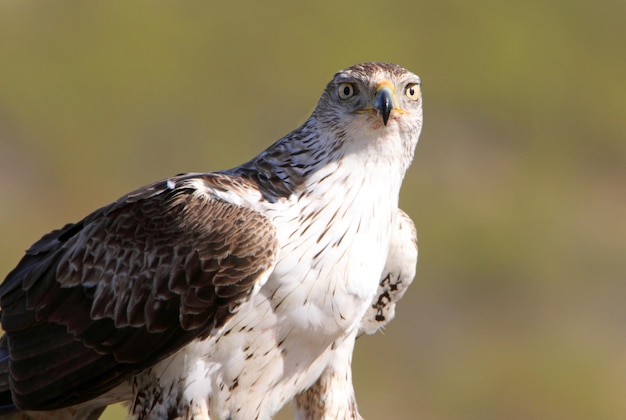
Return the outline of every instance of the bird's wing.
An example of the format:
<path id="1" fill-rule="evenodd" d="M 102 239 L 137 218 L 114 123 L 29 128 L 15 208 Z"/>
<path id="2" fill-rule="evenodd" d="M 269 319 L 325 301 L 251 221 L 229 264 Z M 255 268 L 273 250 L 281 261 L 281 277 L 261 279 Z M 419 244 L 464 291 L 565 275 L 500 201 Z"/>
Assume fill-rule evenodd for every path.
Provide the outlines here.
<path id="1" fill-rule="evenodd" d="M 386 263 L 381 278 L 377 292 L 370 306 L 362 319 L 359 333 L 373 334 L 392 320 L 395 315 L 396 304 L 402 297 L 414 279 L 418 255 L 417 236 L 414 224 L 408 215 L 403 210 L 398 210 L 395 221 L 395 227 L 393 231 Z"/>
<path id="2" fill-rule="evenodd" d="M 231 189 L 254 188 L 243 179 L 217 174 L 180 176 L 142 188 L 91 214 L 81 221 L 50 233 L 34 244 L 0 287 L 1 316 L 10 355 L 10 378 L 14 402 L 22 409 L 53 409 L 88 400 L 114 387 L 130 375 L 165 358 L 195 338 L 208 336 L 213 328 L 219 327 L 261 287 L 273 269 L 278 249 L 275 228 L 265 216 L 245 206 L 231 203 L 222 198 Z"/>

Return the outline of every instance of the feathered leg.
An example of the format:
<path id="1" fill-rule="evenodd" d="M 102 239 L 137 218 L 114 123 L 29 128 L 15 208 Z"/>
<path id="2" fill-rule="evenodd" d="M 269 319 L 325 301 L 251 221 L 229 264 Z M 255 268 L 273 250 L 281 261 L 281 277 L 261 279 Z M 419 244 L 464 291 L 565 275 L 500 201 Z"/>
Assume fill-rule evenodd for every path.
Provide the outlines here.
<path id="1" fill-rule="evenodd" d="M 295 399 L 296 407 L 295 420 L 358 420 L 362 419 L 358 411 L 352 380 L 351 361 L 356 333 L 355 333 L 349 335 L 341 344 L 333 343 L 335 353 L 335 357 L 319 378 L 311 387 L 297 395 Z"/>

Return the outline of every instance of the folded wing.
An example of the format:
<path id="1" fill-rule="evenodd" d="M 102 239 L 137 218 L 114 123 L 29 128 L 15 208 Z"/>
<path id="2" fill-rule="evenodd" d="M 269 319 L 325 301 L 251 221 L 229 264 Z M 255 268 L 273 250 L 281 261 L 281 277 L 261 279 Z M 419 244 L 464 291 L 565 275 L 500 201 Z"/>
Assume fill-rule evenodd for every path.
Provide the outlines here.
<path id="1" fill-rule="evenodd" d="M 366 312 L 361 322 L 359 333 L 373 334 L 394 319 L 396 303 L 401 299 L 412 282 L 415 276 L 418 252 L 416 228 L 408 215 L 403 210 L 398 210 L 390 244 L 388 257 L 381 278 L 377 292 L 370 306 Z"/>
<path id="2" fill-rule="evenodd" d="M 266 217 L 252 209 L 219 199 L 225 194 L 211 194 L 215 190 L 251 188 L 244 180 L 217 174 L 181 176 L 140 189 L 93 213 L 83 220 L 47 234 L 33 245 L 0 287 L 1 319 L 5 336 L 0 346 L 9 364 L 8 370 L 14 403 L 21 409 L 54 409 L 86 401 L 112 388 L 134 373 L 158 362 L 194 339 L 208 336 L 214 328 L 220 327 L 267 279 L 274 266 L 278 247 L 274 227 Z M 10 382 L 0 377 L 0 384 Z"/>

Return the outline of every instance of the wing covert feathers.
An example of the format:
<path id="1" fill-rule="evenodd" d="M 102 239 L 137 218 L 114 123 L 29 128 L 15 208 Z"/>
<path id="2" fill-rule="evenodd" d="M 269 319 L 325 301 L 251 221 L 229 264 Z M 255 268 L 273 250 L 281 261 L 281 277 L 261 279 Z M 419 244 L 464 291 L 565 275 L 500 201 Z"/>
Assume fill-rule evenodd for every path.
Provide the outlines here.
<path id="1" fill-rule="evenodd" d="M 2 311 L 2 327 L 5 331 L 10 355 L 10 375 L 16 405 L 23 409 L 52 409 L 82 402 L 118 384 L 131 374 L 168 356 L 193 339 L 208 336 L 213 328 L 220 327 L 241 304 L 245 303 L 267 278 L 275 263 L 278 245 L 274 227 L 265 216 L 249 208 L 229 203 L 210 194 L 212 188 L 246 188 L 245 181 L 217 174 L 178 177 L 142 188 L 95 212 L 79 222 L 49 233 L 34 244 L 0 287 Z M 207 187 L 200 193 L 196 187 L 200 181 Z"/>

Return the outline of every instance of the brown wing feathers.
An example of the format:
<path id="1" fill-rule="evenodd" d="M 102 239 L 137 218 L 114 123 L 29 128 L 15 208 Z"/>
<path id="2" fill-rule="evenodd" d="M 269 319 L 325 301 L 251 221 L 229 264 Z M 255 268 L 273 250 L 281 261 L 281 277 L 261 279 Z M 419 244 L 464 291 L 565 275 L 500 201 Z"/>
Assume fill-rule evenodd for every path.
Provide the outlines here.
<path id="1" fill-rule="evenodd" d="M 22 408 L 47 409 L 78 403 L 113 387 L 130 374 L 162 359 L 196 337 L 208 335 L 213 327 L 220 326 L 239 305 L 247 300 L 261 276 L 272 268 L 278 247 L 273 227 L 264 216 L 252 210 L 197 193 L 187 182 L 189 177 L 180 177 L 141 189 L 92 214 L 80 222 L 50 233 L 34 244 L 1 286 L 2 325 L 7 334 L 14 401 Z M 199 177 L 210 186 L 216 176 Z"/>

